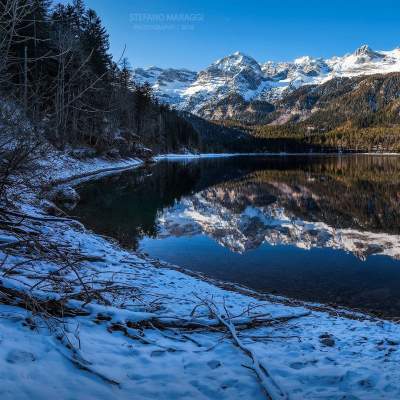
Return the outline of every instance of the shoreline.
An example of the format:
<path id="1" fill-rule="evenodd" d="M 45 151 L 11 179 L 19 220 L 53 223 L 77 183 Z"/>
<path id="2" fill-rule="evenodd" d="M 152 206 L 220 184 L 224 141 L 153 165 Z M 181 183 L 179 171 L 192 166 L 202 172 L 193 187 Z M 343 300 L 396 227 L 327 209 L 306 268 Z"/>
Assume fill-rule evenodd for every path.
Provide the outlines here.
<path id="1" fill-rule="evenodd" d="M 261 153 L 211 153 L 189 154 L 172 154 L 158 155 L 153 157 L 154 161 L 167 160 L 192 159 L 213 158 L 223 158 L 247 156 L 273 157 L 298 156 L 310 157 L 319 156 L 336 156 L 334 157 L 367 155 L 372 156 L 400 156 L 400 153 L 389 153 L 367 152 L 265 152 Z"/>
<path id="2" fill-rule="evenodd" d="M 204 281 L 221 288 L 252 296 L 259 299 L 265 298 L 283 304 L 300 306 L 311 309 L 324 310 L 329 313 L 334 312 L 346 318 L 356 316 L 362 319 L 382 320 L 396 322 L 400 322 L 400 317 L 379 316 L 373 312 L 366 309 L 360 309 L 348 307 L 337 304 L 331 305 L 310 300 L 303 300 L 281 295 L 274 295 L 267 292 L 258 291 L 240 284 L 229 281 L 220 280 L 212 278 L 203 273 L 191 270 L 178 265 L 174 265 L 161 259 L 154 259 L 149 256 L 143 256 L 144 259 L 155 265 L 162 265 L 162 268 L 175 270 Z M 54 181 L 54 187 L 62 186 L 67 184 L 73 187 L 92 180 L 100 179 L 105 176 L 111 175 L 143 167 L 146 163 L 143 161 L 133 160 L 132 164 L 128 166 L 94 170 L 81 175 L 73 175 L 60 181 Z M 155 162 L 172 160 L 171 161 L 190 159 L 223 158 L 242 156 L 257 156 L 260 154 L 250 153 L 246 154 L 238 153 L 221 153 L 216 155 L 207 153 L 196 155 L 185 155 L 169 154 L 153 157 Z M 308 153 L 292 153 L 291 155 L 300 155 L 309 156 Z M 139 252 L 132 251 L 137 256 L 142 257 Z M 121 161 L 129 163 L 126 159 Z M 116 239 L 110 237 L 111 241 Z M 118 244 L 122 249 L 122 245 Z"/>
<path id="3" fill-rule="evenodd" d="M 0 370 L 6 371 L 0 378 L 0 388 L 13 387 L 12 391 L 2 393 L 2 399 L 72 397 L 78 385 L 82 398 L 131 400 L 133 392 L 137 399 L 161 398 L 165 400 L 173 398 L 216 399 L 264 399 L 266 395 L 253 367 L 256 358 L 268 373 L 268 382 L 292 399 L 342 398 L 350 394 L 358 398 L 396 398 L 400 393 L 400 372 L 397 367 L 400 360 L 400 325 L 392 322 L 357 312 L 348 312 L 348 316 L 335 309 L 320 308 L 318 304 L 295 301 L 277 296 L 263 295 L 241 286 L 213 280 L 164 262 L 150 259 L 121 247 L 115 240 L 101 236 L 73 221 L 59 220 L 40 222 L 26 220 L 26 225 L 40 234 L 44 244 L 47 240 L 60 244 L 72 254 L 79 250 L 81 276 L 95 291 L 99 284 L 102 296 L 88 303 L 79 297 L 69 300 L 65 305 L 70 314 L 60 326 L 43 324 L 43 320 L 30 311 L 15 305 L 0 304 Z M 16 274 L 5 278 L 3 285 L 17 289 L 30 282 L 33 268 L 37 268 L 41 277 L 45 271 L 59 270 L 59 265 L 32 261 L 28 275 L 21 275 L 24 285 Z M 74 169 L 68 182 L 77 185 L 80 179 L 94 179 L 101 174 L 119 173 L 119 168 L 103 172 L 81 165 L 85 177 L 77 177 Z M 20 205 L 26 214 L 43 216 L 40 201 L 36 199 L 32 202 L 25 201 Z M 38 296 L 56 300 L 62 293 L 45 288 L 44 292 L 35 284 Z M 65 277 L 73 292 L 79 283 L 73 271 Z M 255 356 L 252 360 L 237 344 L 235 337 Z M 35 321 L 36 328 L 31 330 L 25 321 Z M 372 377 L 375 383 L 370 385 L 359 384 Z M 20 376 L 21 363 L 23 359 L 24 379 Z M 67 169 L 63 168 L 63 179 L 67 179 Z M 61 334 L 69 341 L 55 339 Z M 128 169 L 142 166 L 141 161 Z M 21 263 L 21 254 L 14 262 Z M 7 241 L 15 239 L 8 233 Z M 376 346 L 381 349 L 376 357 Z"/>
<path id="4" fill-rule="evenodd" d="M 176 270 L 185 274 L 229 291 L 235 291 L 239 293 L 249 295 L 259 299 L 265 299 L 287 305 L 295 305 L 313 309 L 323 310 L 329 313 L 334 312 L 346 318 L 351 318 L 355 315 L 361 319 L 382 320 L 400 323 L 400 317 L 379 316 L 373 312 L 366 309 L 358 309 L 335 304 L 331 305 L 310 300 L 309 301 L 289 297 L 282 295 L 274 295 L 267 292 L 262 292 L 237 283 L 212 278 L 203 273 L 191 270 L 178 265 L 175 265 L 161 259 L 154 259 L 149 256 L 142 256 L 139 252 L 132 251 L 135 256 L 141 257 L 153 264 L 166 269 Z M 72 175 L 68 178 L 52 182 L 54 188 L 61 187 L 66 184 L 72 187 L 108 176 L 139 168 L 145 166 L 145 161 L 134 159 L 132 160 L 117 160 L 117 163 L 123 162 L 131 165 L 95 170 L 79 175 Z M 165 161 L 187 160 L 210 158 L 223 158 L 243 156 L 258 156 L 261 154 L 255 153 L 230 153 L 210 154 L 206 153 L 197 155 L 189 155 L 169 154 L 153 157 L 154 162 Z M 260 156 L 277 155 L 284 156 L 287 154 L 279 154 L 265 153 Z M 310 156 L 308 153 L 293 153 L 289 155 L 298 155 Z M 336 157 L 336 152 L 328 154 Z M 312 155 L 329 155 L 325 153 Z M 373 155 L 370 153 L 365 153 L 362 155 Z M 117 245 L 122 249 L 125 249 L 119 244 Z M 113 241 L 117 239 L 109 237 Z M 356 155 L 354 154 L 343 154 L 346 155 Z"/>
<path id="5" fill-rule="evenodd" d="M 285 305 L 291 307 L 299 306 L 311 310 L 316 310 L 339 316 L 344 318 L 364 320 L 377 321 L 381 320 L 400 324 L 400 317 L 382 317 L 366 310 L 352 308 L 339 305 L 320 303 L 316 301 L 308 301 L 289 297 L 282 295 L 275 295 L 267 292 L 263 292 L 241 284 L 225 280 L 213 278 L 204 273 L 188 269 L 184 267 L 167 262 L 160 259 L 155 259 L 149 256 L 143 256 L 142 254 L 133 252 L 137 255 L 148 261 L 154 266 L 165 269 L 169 269 L 180 272 L 186 275 L 203 281 L 221 289 L 251 297 L 260 300 L 266 300 L 273 303 Z"/>

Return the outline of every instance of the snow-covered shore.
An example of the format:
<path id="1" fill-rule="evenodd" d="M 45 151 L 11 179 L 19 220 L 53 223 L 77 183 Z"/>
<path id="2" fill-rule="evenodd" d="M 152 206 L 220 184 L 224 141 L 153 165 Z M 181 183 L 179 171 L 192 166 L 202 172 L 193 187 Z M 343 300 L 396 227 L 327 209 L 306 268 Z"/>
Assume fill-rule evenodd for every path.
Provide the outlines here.
<path id="1" fill-rule="evenodd" d="M 400 372 L 398 366 L 400 359 L 400 328 L 398 324 L 369 317 L 263 295 L 257 295 L 222 284 L 216 285 L 193 274 L 189 275 L 162 262 L 151 260 L 121 248 L 114 241 L 100 236 L 71 221 L 44 216 L 39 198 L 21 204 L 21 211 L 38 219 L 25 219 L 22 227 L 44 246 L 48 243 L 58 243 L 69 257 L 61 267 L 44 253 L 43 258 L 33 257 L 29 247 L 24 253 L 10 253 L 6 258 L 3 246 L 20 241 L 19 233 L 0 231 L 0 259 L 3 271 L 0 278 L 0 399 L 188 399 L 267 399 L 266 390 L 273 399 L 400 399 Z M 114 168 L 123 169 L 140 165 L 140 160 L 76 162 L 60 159 L 48 177 L 51 181 L 64 182 L 112 172 Z M 6 301 L 6 289 L 28 293 L 43 301 L 58 301 L 67 292 L 63 318 L 36 317 L 19 305 Z M 45 280 L 50 271 L 54 280 Z M 90 301 L 84 296 L 95 292 Z"/>
<path id="2" fill-rule="evenodd" d="M 249 153 L 201 153 L 197 154 L 193 153 L 183 154 L 168 154 L 158 155 L 154 157 L 154 161 L 169 160 L 188 160 L 208 158 L 222 158 L 251 156 L 254 157 L 285 157 L 290 156 L 313 157 L 321 156 L 326 157 L 339 156 L 343 157 L 348 156 L 362 155 L 377 156 L 400 156 L 400 153 L 388 152 L 344 152 L 339 151 L 335 152 L 310 152 L 306 153 L 302 152 L 271 152 Z"/>
<path id="3" fill-rule="evenodd" d="M 60 152 L 56 152 L 45 159 L 42 159 L 39 163 L 40 166 L 49 180 L 54 184 L 86 178 L 86 177 L 92 179 L 93 175 L 103 176 L 104 174 L 120 172 L 126 169 L 130 169 L 141 165 L 143 161 L 136 158 L 129 158 L 118 160 L 103 158 L 96 158 L 85 160 L 72 159 L 72 158 Z"/>

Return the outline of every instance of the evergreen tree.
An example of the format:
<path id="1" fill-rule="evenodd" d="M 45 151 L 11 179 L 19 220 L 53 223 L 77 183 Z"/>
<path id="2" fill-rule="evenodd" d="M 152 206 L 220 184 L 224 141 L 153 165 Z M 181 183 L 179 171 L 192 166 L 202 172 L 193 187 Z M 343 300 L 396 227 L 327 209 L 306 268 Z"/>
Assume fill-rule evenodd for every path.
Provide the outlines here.
<path id="1" fill-rule="evenodd" d="M 72 4 L 58 4 L 51 8 L 50 0 L 19 0 L 22 6 L 20 15 L 12 21 L 7 20 L 7 13 L 0 14 L 0 36 L 10 34 L 10 49 L 0 48 L 1 56 L 5 60 L 1 65 L 0 95 L 15 99 L 25 108 L 26 114 L 36 126 L 43 122 L 47 138 L 60 149 L 70 145 L 90 145 L 101 151 L 111 150 L 118 142 L 121 152 L 133 151 L 138 141 L 159 151 L 172 150 L 182 145 L 186 146 L 195 134 L 192 127 L 185 123 L 167 107 L 158 105 L 154 98 L 150 85 L 135 85 L 132 78 L 132 71 L 127 58 L 116 66 L 109 53 L 109 37 L 100 19 L 94 10 L 86 9 L 83 0 L 73 0 Z"/>
<path id="2" fill-rule="evenodd" d="M 90 64 L 95 74 L 102 76 L 106 74 L 110 67 L 111 63 L 111 58 L 108 53 L 109 49 L 109 37 L 105 29 L 102 25 L 101 20 L 97 15 L 95 11 L 91 9 L 88 9 L 83 16 L 82 46 L 86 54 L 90 55 Z"/>
<path id="3" fill-rule="evenodd" d="M 83 0 L 74 0 L 72 4 L 72 19 L 71 24 L 73 29 L 80 38 L 83 28 L 85 10 L 85 6 Z"/>

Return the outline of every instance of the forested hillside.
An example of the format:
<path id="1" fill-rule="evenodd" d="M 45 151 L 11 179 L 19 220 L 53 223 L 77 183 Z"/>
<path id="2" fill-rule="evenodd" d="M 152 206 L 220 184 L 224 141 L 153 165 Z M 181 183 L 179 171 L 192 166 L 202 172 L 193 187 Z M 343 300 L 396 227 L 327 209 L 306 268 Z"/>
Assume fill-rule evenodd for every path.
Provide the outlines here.
<path id="1" fill-rule="evenodd" d="M 2 134 L 15 139 L 24 129 L 34 133 L 36 138 L 45 139 L 59 149 L 86 147 L 99 153 L 106 153 L 112 156 L 141 155 L 148 146 L 156 152 L 164 152 L 200 149 L 200 138 L 189 124 L 166 106 L 157 103 L 149 86 L 133 84 L 129 62 L 122 53 L 119 60 L 113 59 L 109 51 L 109 36 L 95 10 L 86 8 L 82 0 L 75 0 L 70 4 L 55 4 L 48 0 L 5 0 L 0 3 L 0 85 Z"/>
<path id="2" fill-rule="evenodd" d="M 309 85 L 303 86 L 285 96 L 274 104 L 274 109 L 256 122 L 254 116 L 249 119 L 244 116 L 236 115 L 241 121 L 225 121 L 223 125 L 240 127 L 259 138 L 281 142 L 291 140 L 301 145 L 320 147 L 327 150 L 373 151 L 400 151 L 400 73 L 391 73 L 369 76 L 363 76 L 351 78 L 336 78 L 319 85 Z"/>

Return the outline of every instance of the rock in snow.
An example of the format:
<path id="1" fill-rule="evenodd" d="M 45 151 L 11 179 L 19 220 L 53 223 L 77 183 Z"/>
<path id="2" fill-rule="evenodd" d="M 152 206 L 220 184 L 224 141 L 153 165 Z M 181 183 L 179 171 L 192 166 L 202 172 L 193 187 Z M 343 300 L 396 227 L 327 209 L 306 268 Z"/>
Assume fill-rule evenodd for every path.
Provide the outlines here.
<path id="1" fill-rule="evenodd" d="M 54 200 L 61 203 L 67 203 L 74 204 L 78 202 L 80 198 L 79 194 L 77 192 L 73 187 L 69 186 L 63 186 L 58 189 L 54 195 Z"/>

